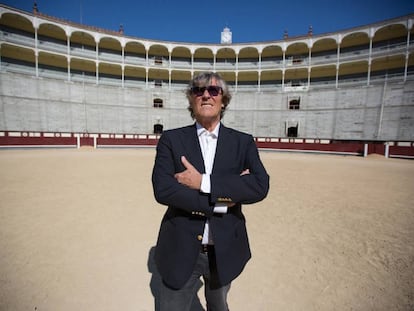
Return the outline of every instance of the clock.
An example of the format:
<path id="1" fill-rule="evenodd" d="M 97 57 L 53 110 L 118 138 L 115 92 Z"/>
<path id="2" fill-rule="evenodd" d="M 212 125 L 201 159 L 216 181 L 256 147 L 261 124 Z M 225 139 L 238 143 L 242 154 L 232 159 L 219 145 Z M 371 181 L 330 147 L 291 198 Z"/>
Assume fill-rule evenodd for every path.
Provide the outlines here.
<path id="1" fill-rule="evenodd" d="M 232 42 L 232 33 L 229 28 L 225 27 L 221 33 L 221 43 L 224 44 L 231 44 Z"/>

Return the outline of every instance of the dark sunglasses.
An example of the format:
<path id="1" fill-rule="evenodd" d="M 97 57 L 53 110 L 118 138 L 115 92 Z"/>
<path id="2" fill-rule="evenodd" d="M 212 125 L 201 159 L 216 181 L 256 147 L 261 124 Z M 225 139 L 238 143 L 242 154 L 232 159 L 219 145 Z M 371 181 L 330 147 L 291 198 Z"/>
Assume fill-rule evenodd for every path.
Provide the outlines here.
<path id="1" fill-rule="evenodd" d="M 213 96 L 218 96 L 221 92 L 222 94 L 222 88 L 218 86 L 215 86 L 211 85 L 207 87 L 198 87 L 196 86 L 191 89 L 192 90 L 192 94 L 196 95 L 198 98 L 198 96 L 202 96 L 204 93 L 206 89 L 210 95 Z"/>

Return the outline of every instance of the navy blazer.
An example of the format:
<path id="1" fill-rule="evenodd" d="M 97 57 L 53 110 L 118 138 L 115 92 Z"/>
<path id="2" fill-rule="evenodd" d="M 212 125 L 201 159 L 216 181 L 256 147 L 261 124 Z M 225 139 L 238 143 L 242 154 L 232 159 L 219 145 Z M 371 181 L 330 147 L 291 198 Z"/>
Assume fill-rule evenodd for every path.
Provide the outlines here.
<path id="1" fill-rule="evenodd" d="M 202 236 L 206 219 L 208 218 L 215 246 L 216 261 L 219 279 L 222 285 L 226 285 L 239 275 L 251 256 L 245 223 L 245 219 L 241 208 L 242 204 L 248 204 L 260 201 L 266 197 L 269 187 L 269 177 L 260 159 L 256 145 L 252 136 L 226 127 L 222 123 L 220 127 L 215 157 L 211 175 L 211 194 L 206 194 L 179 184 L 173 174 L 186 170 L 181 161 L 181 156 L 185 156 L 190 163 L 201 173 L 205 172 L 204 163 L 195 125 L 165 131 L 158 142 L 156 156 L 152 176 L 153 189 L 156 200 L 161 204 L 169 206 L 161 222 L 155 253 L 155 261 L 160 274 L 165 283 L 173 288 L 181 288 L 190 277 L 200 252 Z M 229 208 L 227 214 L 217 214 L 212 211 L 216 203 L 237 203 Z M 239 175 L 244 169 L 249 169 L 251 174 Z"/>

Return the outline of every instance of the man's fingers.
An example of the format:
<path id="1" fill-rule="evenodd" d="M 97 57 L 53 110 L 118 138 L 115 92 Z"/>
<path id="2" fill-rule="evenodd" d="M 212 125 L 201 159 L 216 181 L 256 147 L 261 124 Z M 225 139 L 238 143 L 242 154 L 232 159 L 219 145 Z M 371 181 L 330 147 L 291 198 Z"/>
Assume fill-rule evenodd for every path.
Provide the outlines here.
<path id="1" fill-rule="evenodd" d="M 241 176 L 245 175 L 250 174 L 250 170 L 248 169 L 243 170 L 245 171 L 241 171 L 243 172 L 239 175 Z"/>
<path id="2" fill-rule="evenodd" d="M 192 164 L 187 160 L 185 156 L 181 156 L 181 159 L 182 163 L 186 169 L 190 169 L 193 168 Z"/>

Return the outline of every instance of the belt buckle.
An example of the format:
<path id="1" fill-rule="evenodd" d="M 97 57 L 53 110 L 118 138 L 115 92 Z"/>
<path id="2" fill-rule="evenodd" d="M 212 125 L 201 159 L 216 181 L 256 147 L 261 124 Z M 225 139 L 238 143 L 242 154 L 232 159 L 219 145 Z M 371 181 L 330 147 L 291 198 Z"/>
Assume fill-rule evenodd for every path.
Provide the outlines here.
<path id="1" fill-rule="evenodd" d="M 201 253 L 203 253 L 207 254 L 208 252 L 208 245 L 206 244 L 201 244 Z"/>

